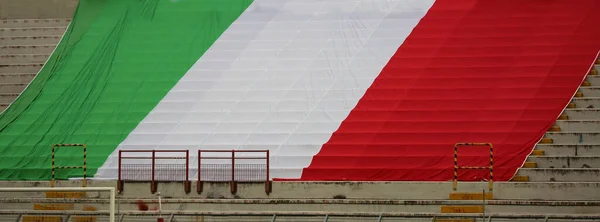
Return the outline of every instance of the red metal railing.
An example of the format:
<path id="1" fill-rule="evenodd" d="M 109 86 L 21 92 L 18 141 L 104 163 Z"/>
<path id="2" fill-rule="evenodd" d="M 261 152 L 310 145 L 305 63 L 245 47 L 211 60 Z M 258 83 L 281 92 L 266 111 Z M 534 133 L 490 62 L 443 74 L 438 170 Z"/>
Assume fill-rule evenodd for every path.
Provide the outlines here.
<path id="1" fill-rule="evenodd" d="M 222 150 L 198 150 L 198 175 L 197 192 L 201 194 L 203 187 L 203 182 L 230 182 L 231 189 L 231 193 L 236 193 L 237 189 L 237 182 L 265 182 L 265 191 L 267 194 L 271 192 L 271 186 L 269 174 L 269 150 L 232 150 L 228 151 Z"/>
<path id="2" fill-rule="evenodd" d="M 152 193 L 156 192 L 157 188 L 156 182 L 162 181 L 163 182 L 180 181 L 184 182 L 184 188 L 186 192 L 190 192 L 189 167 L 189 150 L 119 150 L 118 169 L 118 181 L 117 188 L 120 193 L 123 189 L 123 181 L 151 182 L 151 191 Z M 171 160 L 167 163 L 161 163 L 160 160 Z M 183 160 L 178 163 L 173 163 L 173 160 Z"/>

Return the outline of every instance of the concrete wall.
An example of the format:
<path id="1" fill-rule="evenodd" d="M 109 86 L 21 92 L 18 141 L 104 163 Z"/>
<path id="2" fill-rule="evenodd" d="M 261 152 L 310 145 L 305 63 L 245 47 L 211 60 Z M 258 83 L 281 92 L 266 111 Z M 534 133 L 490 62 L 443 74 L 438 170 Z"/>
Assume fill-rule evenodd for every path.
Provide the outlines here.
<path id="1" fill-rule="evenodd" d="M 0 0 L 0 19 L 29 19 L 52 18 L 71 18 L 77 6 L 78 0 Z"/>

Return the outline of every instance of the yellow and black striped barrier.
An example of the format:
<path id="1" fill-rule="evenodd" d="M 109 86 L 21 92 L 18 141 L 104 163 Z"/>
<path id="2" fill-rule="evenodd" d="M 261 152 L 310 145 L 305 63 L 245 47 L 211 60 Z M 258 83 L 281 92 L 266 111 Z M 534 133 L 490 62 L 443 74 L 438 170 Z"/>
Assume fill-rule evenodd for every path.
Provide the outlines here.
<path id="1" fill-rule="evenodd" d="M 83 169 L 83 182 L 82 186 L 86 188 L 87 178 L 87 148 L 85 144 L 55 144 L 53 145 L 52 146 L 52 176 L 50 186 L 54 188 L 55 180 L 55 170 L 58 169 Z M 55 153 L 56 147 L 82 147 L 83 149 L 83 165 L 81 166 L 56 166 L 55 163 Z"/>
<path id="2" fill-rule="evenodd" d="M 458 169 L 489 169 L 490 174 L 490 178 L 488 182 L 489 187 L 489 191 L 493 191 L 493 145 L 490 143 L 456 143 L 454 147 L 454 169 L 453 186 L 453 190 L 456 191 L 457 189 L 458 173 Z M 458 147 L 461 146 L 485 146 L 489 147 L 490 154 L 489 158 L 490 162 L 490 166 L 458 166 Z"/>

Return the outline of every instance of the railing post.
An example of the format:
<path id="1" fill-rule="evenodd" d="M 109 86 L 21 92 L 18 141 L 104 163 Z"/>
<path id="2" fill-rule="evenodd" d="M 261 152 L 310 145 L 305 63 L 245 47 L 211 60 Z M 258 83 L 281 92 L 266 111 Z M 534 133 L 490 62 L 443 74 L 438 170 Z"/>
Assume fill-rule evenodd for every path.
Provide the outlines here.
<path id="1" fill-rule="evenodd" d="M 117 190 L 120 194 L 121 193 L 123 189 L 122 178 L 122 167 L 121 169 L 122 163 L 122 150 L 119 150 L 118 159 L 118 177 Z"/>
<path id="2" fill-rule="evenodd" d="M 189 193 L 190 191 L 190 184 L 191 186 L 189 179 L 189 150 L 184 151 L 186 152 L 185 169 L 186 170 L 185 175 L 185 181 L 184 188 L 186 193 Z"/>
<path id="3" fill-rule="evenodd" d="M 197 192 L 198 194 L 202 193 L 203 184 L 201 180 L 201 159 L 202 159 L 201 155 L 202 151 L 200 150 L 198 150 L 198 171 L 197 188 Z"/>
<path id="4" fill-rule="evenodd" d="M 155 193 L 156 192 L 155 175 L 155 154 L 156 154 L 155 150 L 152 150 L 151 168 L 151 193 Z"/>
<path id="5" fill-rule="evenodd" d="M 232 150 L 231 153 L 231 165 L 232 163 L 231 172 L 231 193 L 234 194 L 235 194 L 237 189 L 236 190 L 235 177 L 235 150 Z"/>
<path id="6" fill-rule="evenodd" d="M 271 190 L 270 175 L 270 151 L 268 150 L 266 150 L 266 173 L 265 190 L 266 194 L 270 194 Z"/>

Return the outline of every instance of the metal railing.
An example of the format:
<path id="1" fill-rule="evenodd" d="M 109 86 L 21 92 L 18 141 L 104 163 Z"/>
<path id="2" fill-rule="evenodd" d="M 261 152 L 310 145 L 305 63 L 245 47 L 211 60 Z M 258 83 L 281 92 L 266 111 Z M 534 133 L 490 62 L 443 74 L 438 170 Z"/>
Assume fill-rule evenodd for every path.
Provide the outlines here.
<path id="1" fill-rule="evenodd" d="M 118 192 L 123 192 L 124 181 L 149 182 L 151 183 L 151 192 L 154 193 L 157 191 L 157 181 L 169 182 L 176 181 L 180 181 L 184 183 L 184 188 L 186 193 L 189 193 L 191 184 L 189 178 L 189 150 L 119 150 L 118 163 L 118 179 L 117 188 Z M 161 160 L 182 160 L 181 163 L 156 163 Z M 168 156 L 157 156 L 157 154 L 165 154 L 167 153 L 173 154 Z M 128 153 L 135 153 L 135 155 L 127 156 Z M 129 159 L 130 163 L 123 163 Z"/>
<path id="2" fill-rule="evenodd" d="M 198 150 L 198 175 L 197 192 L 201 193 L 203 189 L 203 182 L 229 182 L 231 193 L 234 194 L 237 192 L 237 182 L 265 182 L 265 191 L 268 195 L 271 191 L 271 185 L 269 172 L 270 168 L 270 154 L 269 150 L 231 150 L 227 151 L 223 150 Z"/>

